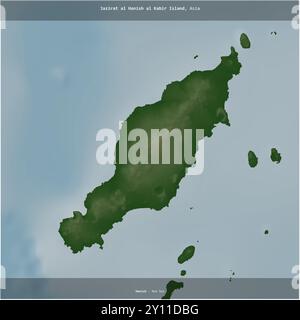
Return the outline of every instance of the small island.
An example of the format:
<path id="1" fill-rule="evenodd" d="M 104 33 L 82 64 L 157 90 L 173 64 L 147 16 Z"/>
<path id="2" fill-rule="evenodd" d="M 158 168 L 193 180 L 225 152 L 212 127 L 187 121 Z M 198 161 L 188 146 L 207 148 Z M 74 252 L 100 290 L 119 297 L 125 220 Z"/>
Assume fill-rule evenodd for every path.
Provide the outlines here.
<path id="1" fill-rule="evenodd" d="M 181 271 L 180 275 L 183 276 L 187 275 L 186 274 L 186 270 L 181 270 Z"/>
<path id="2" fill-rule="evenodd" d="M 166 292 L 162 299 L 170 299 L 175 290 L 177 290 L 183 288 L 184 286 L 183 282 L 178 282 L 174 280 L 170 280 L 172 281 L 169 281 L 166 287 Z"/>
<path id="3" fill-rule="evenodd" d="M 187 247 L 186 247 L 179 256 L 177 260 L 179 264 L 182 264 L 187 261 L 191 259 L 194 255 L 195 251 L 195 247 L 192 245 Z"/>
<path id="4" fill-rule="evenodd" d="M 251 44 L 251 43 L 248 37 L 245 33 L 242 33 L 240 37 L 240 43 L 242 47 L 242 48 L 246 49 L 250 48 Z"/>
<path id="5" fill-rule="evenodd" d="M 281 155 L 277 150 L 276 148 L 272 148 L 271 150 L 271 154 L 270 157 L 272 161 L 278 164 L 281 162 Z"/>
<path id="6" fill-rule="evenodd" d="M 248 153 L 248 162 L 250 167 L 252 168 L 256 167 L 258 163 L 258 159 L 256 155 L 253 151 L 250 150 Z"/>

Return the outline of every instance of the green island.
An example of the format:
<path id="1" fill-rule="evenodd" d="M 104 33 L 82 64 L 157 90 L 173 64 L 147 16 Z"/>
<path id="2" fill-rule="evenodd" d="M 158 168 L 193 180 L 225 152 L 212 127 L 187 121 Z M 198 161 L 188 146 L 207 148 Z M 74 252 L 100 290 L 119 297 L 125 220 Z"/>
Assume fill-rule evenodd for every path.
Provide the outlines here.
<path id="1" fill-rule="evenodd" d="M 179 264 L 182 264 L 187 261 L 191 259 L 194 255 L 195 251 L 195 247 L 191 245 L 191 246 L 186 247 L 179 256 L 177 260 Z M 179 289 L 183 287 L 183 283 L 181 282 L 177 282 L 173 280 L 169 282 L 166 287 L 166 293 L 164 297 L 161 299 L 170 299 L 172 294 L 173 293 L 175 289 Z M 185 276 L 186 274 L 186 270 L 181 270 L 180 274 L 181 276 Z"/>
<path id="2" fill-rule="evenodd" d="M 169 281 L 166 287 L 166 292 L 162 299 L 170 299 L 175 290 L 182 289 L 184 286 L 183 282 L 179 282 L 172 280 L 170 281 Z"/>
<path id="3" fill-rule="evenodd" d="M 115 172 L 111 179 L 103 183 L 87 194 L 84 204 L 86 211 L 85 215 L 78 211 L 73 211 L 73 216 L 62 220 L 59 228 L 59 232 L 66 246 L 70 247 L 73 253 L 81 252 L 84 248 L 96 244 L 103 248 L 104 241 L 102 237 L 112 229 L 114 224 L 122 221 L 124 217 L 129 211 L 140 208 L 147 208 L 155 210 L 160 210 L 169 205 L 171 199 L 175 197 L 181 181 L 186 175 L 187 170 L 191 165 L 184 162 L 180 164 L 132 164 L 123 164 L 119 162 L 119 140 L 116 146 L 116 157 Z M 126 120 L 128 129 L 141 128 L 148 132 L 152 129 L 166 129 L 171 130 L 177 128 L 183 132 L 184 129 L 204 129 L 204 137 L 211 137 L 214 129 L 218 123 L 230 126 L 228 114 L 225 108 L 225 103 L 229 96 L 228 82 L 236 75 L 240 74 L 241 64 L 238 59 L 238 54 L 232 46 L 230 55 L 221 57 L 221 61 L 213 70 L 193 71 L 182 80 L 169 83 L 163 92 L 160 100 L 154 103 L 136 107 Z M 197 150 L 197 138 L 194 136 L 195 142 L 193 146 L 192 155 L 194 156 Z M 129 146 L 134 145 L 137 141 L 128 141 Z M 174 152 L 170 155 L 174 160 Z"/>
<path id="4" fill-rule="evenodd" d="M 194 255 L 195 251 L 195 247 L 192 245 L 187 247 L 186 247 L 179 256 L 177 260 L 179 264 L 182 264 L 187 261 L 191 259 Z"/>
<path id="5" fill-rule="evenodd" d="M 242 48 L 246 49 L 250 48 L 251 44 L 251 43 L 248 37 L 245 33 L 242 33 L 240 37 L 240 43 L 242 47 Z"/>
<path id="6" fill-rule="evenodd" d="M 270 157 L 272 161 L 277 163 L 277 164 L 281 162 L 281 155 L 277 150 L 276 148 L 272 148 L 271 150 L 271 154 Z"/>
<path id="7" fill-rule="evenodd" d="M 251 168 L 252 168 L 256 167 L 258 163 L 258 159 L 256 155 L 253 151 L 250 150 L 248 153 L 248 163 Z"/>

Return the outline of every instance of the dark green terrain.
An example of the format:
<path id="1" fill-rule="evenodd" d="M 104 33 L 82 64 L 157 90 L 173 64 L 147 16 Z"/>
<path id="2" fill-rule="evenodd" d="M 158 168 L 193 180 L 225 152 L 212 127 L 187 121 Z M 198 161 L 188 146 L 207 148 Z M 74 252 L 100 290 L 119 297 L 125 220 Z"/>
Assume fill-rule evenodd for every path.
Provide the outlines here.
<path id="1" fill-rule="evenodd" d="M 75 210 L 72 217 L 64 219 L 60 224 L 59 232 L 65 243 L 75 254 L 85 248 L 97 244 L 102 248 L 104 242 L 102 236 L 112 229 L 114 224 L 121 221 L 126 213 L 137 208 L 145 208 L 160 210 L 169 205 L 171 199 L 175 197 L 181 180 L 186 176 L 187 168 L 191 165 L 184 162 L 180 164 L 126 164 L 120 164 L 118 160 L 119 150 L 119 141 L 116 150 L 116 158 L 115 173 L 111 179 L 103 183 L 88 194 L 84 203 L 86 210 L 84 214 Z M 152 104 L 136 107 L 127 119 L 128 132 L 135 128 L 142 128 L 148 132 L 152 129 L 166 129 L 171 130 L 177 128 L 181 130 L 188 129 L 204 129 L 204 137 L 211 137 L 217 124 L 230 125 L 228 115 L 225 109 L 225 103 L 229 95 L 228 82 L 240 72 L 241 65 L 237 53 L 232 46 L 229 56 L 221 57 L 221 62 L 215 69 L 204 71 L 195 71 L 186 76 L 183 80 L 169 83 L 163 92 L 160 100 Z M 196 137 L 194 142 L 193 156 L 196 152 Z M 128 148 L 135 143 L 129 142 Z M 173 160 L 174 155 L 170 154 Z"/>

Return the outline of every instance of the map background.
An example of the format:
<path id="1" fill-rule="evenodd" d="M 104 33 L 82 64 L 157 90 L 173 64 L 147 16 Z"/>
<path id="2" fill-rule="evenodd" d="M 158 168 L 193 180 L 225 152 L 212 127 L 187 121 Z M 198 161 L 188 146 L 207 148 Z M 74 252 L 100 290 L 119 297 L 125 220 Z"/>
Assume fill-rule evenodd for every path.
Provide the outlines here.
<path id="1" fill-rule="evenodd" d="M 2 36 L 3 94 L 2 127 L 3 133 L 2 152 L 2 262 L 9 277 L 178 277 L 180 268 L 175 260 L 185 245 L 196 244 L 196 255 L 185 267 L 189 277 L 230 277 L 230 269 L 235 271 L 237 277 L 291 277 L 291 267 L 298 263 L 298 109 L 298 33 L 291 28 L 290 22 L 157 22 L 7 22 L 7 29 Z M 220 56 L 229 54 L 231 44 L 237 49 L 242 66 L 241 73 L 229 83 L 229 98 L 226 105 L 232 127 L 219 125 L 211 138 L 205 140 L 205 167 L 203 175 L 186 177 L 182 182 L 176 198 L 171 201 L 170 207 L 161 211 L 139 210 L 130 213 L 104 237 L 104 250 L 100 251 L 96 246 L 75 255 L 65 246 L 58 233 L 59 222 L 76 210 L 84 212 L 83 202 L 87 193 L 112 175 L 113 167 L 98 166 L 95 159 L 97 144 L 95 140 L 96 132 L 103 127 L 117 129 L 119 120 L 125 119 L 136 106 L 157 101 L 166 85 L 172 81 L 179 80 L 195 69 L 212 69 L 220 62 Z M 248 33 L 252 43 L 252 49 L 244 50 L 239 47 L 239 35 L 243 32 Z M 251 148 L 259 157 L 259 166 L 252 170 L 247 163 L 247 153 Z M 281 165 L 273 164 L 269 158 L 270 149 L 275 146 L 283 156 Z M 263 235 L 264 229 L 270 229 L 270 236 Z M 275 30 L 279 35 L 271 37 L 270 32 Z M 193 60 L 194 54 L 199 54 L 199 59 Z"/>

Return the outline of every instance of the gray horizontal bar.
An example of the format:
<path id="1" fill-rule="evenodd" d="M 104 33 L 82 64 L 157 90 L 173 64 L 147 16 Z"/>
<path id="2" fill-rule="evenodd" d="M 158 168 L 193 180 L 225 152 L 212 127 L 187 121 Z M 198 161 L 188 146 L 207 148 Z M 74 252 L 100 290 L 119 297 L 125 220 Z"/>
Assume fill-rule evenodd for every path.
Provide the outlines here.
<path id="1" fill-rule="evenodd" d="M 278 21 L 291 20 L 295 14 L 291 12 L 293 7 L 299 3 L 296 1 L 1 1 L 2 5 L 6 11 L 6 20 L 20 20 L 24 21 L 29 20 L 37 21 L 48 20 L 95 20 L 100 20 L 104 21 L 111 20 L 200 20 L 206 21 L 213 20 L 251 20 L 255 21 L 278 20 Z M 190 10 L 199 6 L 200 10 Z M 156 10 L 160 7 L 162 10 Z M 178 10 L 184 8 L 186 10 Z M 127 10 L 120 10 L 124 8 Z"/>
<path id="2" fill-rule="evenodd" d="M 155 278 L 151 279 L 143 278 L 121 278 L 117 279 L 103 278 L 94 279 L 90 278 L 52 278 L 48 279 L 38 278 L 27 279 L 17 278 L 8 278 L 6 281 L 6 289 L 1 291 L 1 296 L 3 299 L 14 298 L 48 298 L 52 299 L 69 298 L 113 298 L 118 299 L 123 298 L 154 299 L 159 299 L 163 296 L 166 285 L 170 280 L 176 280 L 184 283 L 184 287 L 174 292 L 173 298 L 192 298 L 196 299 L 207 298 L 235 298 L 298 299 L 298 290 L 292 289 L 292 279 L 284 278 L 234 278 L 230 279 L 220 278 L 183 278 L 177 279 Z"/>

